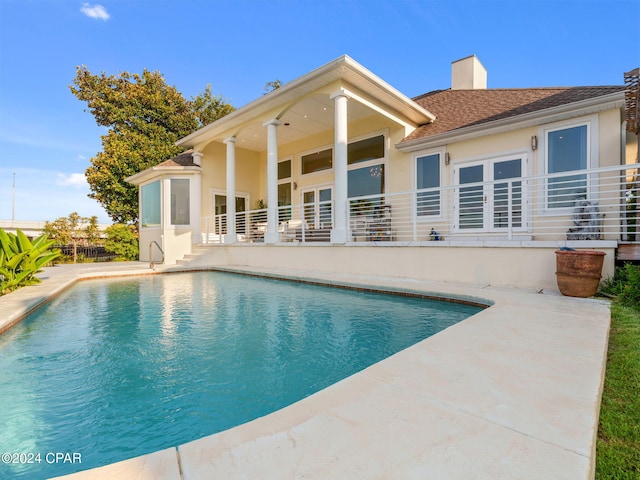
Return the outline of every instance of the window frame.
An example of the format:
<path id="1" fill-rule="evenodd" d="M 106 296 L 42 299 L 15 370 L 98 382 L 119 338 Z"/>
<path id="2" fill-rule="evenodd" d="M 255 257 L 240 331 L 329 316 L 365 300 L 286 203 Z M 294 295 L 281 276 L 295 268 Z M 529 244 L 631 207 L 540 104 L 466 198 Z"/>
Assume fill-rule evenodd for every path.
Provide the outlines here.
<path id="1" fill-rule="evenodd" d="M 172 227 L 183 228 L 190 227 L 192 222 L 191 221 L 191 197 L 192 195 L 190 178 L 178 177 L 169 177 L 169 192 L 170 200 L 169 223 Z M 173 181 L 187 181 L 187 202 L 186 200 L 188 223 L 174 223 L 174 216 L 177 216 L 177 212 L 173 211 L 176 205 L 174 205 L 174 186 Z"/>
<path id="2" fill-rule="evenodd" d="M 557 173 L 567 173 L 567 176 L 582 175 L 586 175 L 586 200 L 594 200 L 598 193 L 596 187 L 591 180 L 589 171 L 599 167 L 599 151 L 598 114 L 564 121 L 552 123 L 540 126 L 538 131 L 539 145 L 538 153 L 539 170 L 542 175 L 556 175 L 549 172 L 549 147 L 548 134 L 577 127 L 586 126 L 587 130 L 586 137 L 586 167 L 583 169 Z M 549 178 L 545 176 L 544 187 L 544 197 L 542 198 L 543 206 L 540 213 L 548 215 L 558 215 L 571 214 L 575 207 L 564 206 L 558 207 L 549 207 Z"/>
<path id="3" fill-rule="evenodd" d="M 301 178 L 305 178 L 310 177 L 316 175 L 321 175 L 333 172 L 334 168 L 334 145 L 326 145 L 298 153 L 299 161 L 298 160 L 300 174 Z M 331 152 L 331 167 L 326 169 L 318 170 L 312 172 L 304 173 L 303 157 L 317 153 L 323 152 L 327 150 Z M 293 162 L 292 165 L 293 168 Z"/>
<path id="4" fill-rule="evenodd" d="M 446 153 L 446 149 L 440 148 L 421 151 L 414 154 L 412 158 L 412 190 L 414 193 L 414 198 L 412 203 L 413 207 L 413 216 L 416 222 L 422 223 L 441 222 L 444 218 L 444 213 L 445 208 L 444 201 L 446 197 L 443 194 L 443 184 L 445 180 L 445 169 L 444 160 Z M 439 170 L 438 187 L 440 195 L 439 207 L 439 213 L 436 215 L 419 215 L 417 201 L 419 192 L 417 187 L 418 177 L 418 159 L 424 157 L 432 156 L 433 155 L 439 155 Z"/>
<path id="5" fill-rule="evenodd" d="M 383 169 L 383 191 L 380 193 L 363 195 L 356 197 L 350 197 L 348 194 L 348 199 L 354 198 L 355 199 L 359 198 L 379 195 L 381 196 L 385 195 L 387 189 L 389 169 L 388 167 L 389 149 L 389 138 L 388 131 L 385 129 L 350 138 L 347 145 L 376 137 L 383 137 L 383 156 L 381 157 L 349 164 L 347 158 L 347 175 L 351 171 L 368 168 L 369 169 L 381 165 Z"/>
<path id="6" fill-rule="evenodd" d="M 140 228 L 143 229 L 162 228 L 163 212 L 163 183 L 162 179 L 156 179 L 140 186 L 140 200 L 139 198 L 140 206 L 140 216 L 139 220 Z M 158 197 L 157 201 L 158 211 L 158 223 L 153 223 L 147 224 L 143 223 L 144 219 L 143 211 L 144 205 L 144 189 L 154 184 L 158 184 Z"/>

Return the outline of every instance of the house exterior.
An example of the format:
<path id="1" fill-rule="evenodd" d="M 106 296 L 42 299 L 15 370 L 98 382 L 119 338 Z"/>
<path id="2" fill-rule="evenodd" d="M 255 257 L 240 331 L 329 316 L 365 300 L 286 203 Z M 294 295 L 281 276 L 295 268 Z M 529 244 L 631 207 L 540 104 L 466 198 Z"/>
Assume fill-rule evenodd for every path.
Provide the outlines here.
<path id="1" fill-rule="evenodd" d="M 604 276 L 612 274 L 618 244 L 635 241 L 637 136 L 626 132 L 624 119 L 625 91 L 623 86 L 487 89 L 487 72 L 475 55 L 452 63 L 452 88 L 433 92 L 411 99 L 345 55 L 259 98 L 179 141 L 185 153 L 126 179 L 140 187 L 140 260 L 155 260 L 162 249 L 166 263 L 176 263 L 197 249 L 204 264 L 304 268 L 336 273 L 369 274 L 543 288 L 555 286 L 555 250 L 562 246 L 606 251 Z"/>

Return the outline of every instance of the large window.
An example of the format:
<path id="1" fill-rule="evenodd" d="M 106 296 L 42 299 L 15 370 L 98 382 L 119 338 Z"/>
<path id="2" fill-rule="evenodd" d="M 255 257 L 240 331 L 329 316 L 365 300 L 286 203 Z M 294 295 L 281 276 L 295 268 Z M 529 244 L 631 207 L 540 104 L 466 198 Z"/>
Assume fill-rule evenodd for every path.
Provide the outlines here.
<path id="1" fill-rule="evenodd" d="M 355 169 L 348 171 L 348 197 L 350 198 L 362 196 L 382 194 L 385 188 L 384 182 L 385 178 L 384 173 L 384 164 L 377 164 L 367 167 Z"/>
<path id="2" fill-rule="evenodd" d="M 440 153 L 421 156 L 416 158 L 416 190 L 417 188 L 416 211 L 418 216 L 440 216 Z"/>
<path id="3" fill-rule="evenodd" d="M 385 136 L 381 134 L 371 137 L 354 141 L 348 144 L 348 155 L 347 159 L 348 167 L 348 198 L 372 195 L 382 195 L 385 191 Z"/>
<path id="4" fill-rule="evenodd" d="M 161 199 L 160 180 L 141 187 L 141 223 L 142 227 L 159 226 L 161 222 Z"/>
<path id="5" fill-rule="evenodd" d="M 190 204 L 189 179 L 171 179 L 171 225 L 190 225 Z"/>
<path id="6" fill-rule="evenodd" d="M 547 173 L 552 174 L 585 170 L 589 167 L 589 126 L 586 124 L 567 128 L 546 131 L 546 155 Z M 587 197 L 587 174 L 575 174 L 571 175 L 554 177 L 548 180 L 547 199 L 547 208 L 562 208 L 575 207 L 576 201 Z"/>

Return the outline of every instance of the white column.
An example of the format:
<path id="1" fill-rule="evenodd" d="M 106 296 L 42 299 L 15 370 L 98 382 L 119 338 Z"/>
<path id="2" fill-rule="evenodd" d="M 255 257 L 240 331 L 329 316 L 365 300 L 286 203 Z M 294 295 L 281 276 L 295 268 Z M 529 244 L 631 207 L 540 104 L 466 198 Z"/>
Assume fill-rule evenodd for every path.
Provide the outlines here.
<path id="1" fill-rule="evenodd" d="M 348 97 L 345 91 L 341 90 L 331 96 L 334 101 L 335 110 L 334 141 L 334 188 L 333 192 L 334 206 L 334 223 L 331 238 L 331 243 L 345 243 L 347 240 L 347 183 L 347 156 L 348 134 L 347 125 L 348 121 L 347 114 L 347 105 Z"/>
<path id="2" fill-rule="evenodd" d="M 276 118 L 262 124 L 267 127 L 267 230 L 265 234 L 265 243 L 272 244 L 278 242 L 278 154 L 277 127 L 282 124 Z"/>
<path id="3" fill-rule="evenodd" d="M 235 156 L 235 149 L 236 137 L 229 137 L 223 141 L 226 145 L 226 220 L 227 232 L 225 236 L 224 243 L 235 244 L 237 240 L 236 231 L 236 186 L 235 169 L 236 165 Z"/>

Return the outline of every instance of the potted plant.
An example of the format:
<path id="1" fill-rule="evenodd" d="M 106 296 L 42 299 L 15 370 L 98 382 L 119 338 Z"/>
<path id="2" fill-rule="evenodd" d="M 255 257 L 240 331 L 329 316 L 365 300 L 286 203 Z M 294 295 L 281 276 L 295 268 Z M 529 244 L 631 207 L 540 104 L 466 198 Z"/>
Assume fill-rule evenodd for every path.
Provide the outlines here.
<path id="1" fill-rule="evenodd" d="M 604 259 L 605 252 L 589 250 L 577 250 L 567 247 L 563 247 L 556 251 L 556 261 L 557 269 L 556 273 L 558 286 L 560 291 L 563 295 L 575 297 L 589 297 L 595 295 L 599 286 Z"/>

